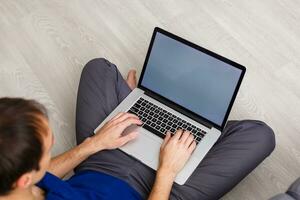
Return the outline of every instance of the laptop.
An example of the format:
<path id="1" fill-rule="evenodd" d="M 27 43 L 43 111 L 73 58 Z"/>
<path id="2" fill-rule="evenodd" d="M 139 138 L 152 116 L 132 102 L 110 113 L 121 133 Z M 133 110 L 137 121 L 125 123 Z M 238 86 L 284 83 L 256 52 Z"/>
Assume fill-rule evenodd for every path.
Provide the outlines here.
<path id="1" fill-rule="evenodd" d="M 131 92 L 95 130 L 94 133 L 119 112 L 129 112 L 138 116 L 143 123 L 142 126 L 132 125 L 125 129 L 124 134 L 129 131 L 134 130 L 139 131 L 139 136 L 134 140 L 121 147 L 119 149 L 136 158 L 146 165 L 156 170 L 158 166 L 159 158 L 159 150 L 168 129 L 172 134 L 178 129 L 188 130 L 194 135 L 194 139 L 197 145 L 193 153 L 183 169 L 179 173 L 174 181 L 181 185 L 185 183 L 198 165 L 219 138 L 224 128 L 242 80 L 246 70 L 244 66 L 232 61 L 160 28 L 156 27 L 153 33 L 140 77 L 137 87 Z"/>

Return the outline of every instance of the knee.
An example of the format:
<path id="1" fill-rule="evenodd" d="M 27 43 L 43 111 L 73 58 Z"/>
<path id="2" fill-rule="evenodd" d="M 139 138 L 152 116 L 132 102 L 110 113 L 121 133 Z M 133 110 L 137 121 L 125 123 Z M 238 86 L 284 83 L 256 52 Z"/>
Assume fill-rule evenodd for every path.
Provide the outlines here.
<path id="1" fill-rule="evenodd" d="M 257 139 L 257 148 L 261 148 L 267 156 L 270 155 L 275 148 L 276 143 L 275 136 L 274 132 L 271 127 L 266 124 L 265 122 L 257 120 L 251 120 L 247 122 L 252 124 L 249 125 L 252 127 L 253 127 L 253 133 Z"/>
<path id="2" fill-rule="evenodd" d="M 84 67 L 82 71 L 82 75 L 87 74 L 93 74 L 98 73 L 96 74 L 106 71 L 111 70 L 111 63 L 107 60 L 104 58 L 97 58 L 90 60 Z"/>

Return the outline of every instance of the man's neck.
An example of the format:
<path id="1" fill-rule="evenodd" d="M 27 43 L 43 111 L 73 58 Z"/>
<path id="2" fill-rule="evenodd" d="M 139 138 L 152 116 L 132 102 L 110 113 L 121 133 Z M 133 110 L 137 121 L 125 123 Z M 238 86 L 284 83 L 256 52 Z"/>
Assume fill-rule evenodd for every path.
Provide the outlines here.
<path id="1" fill-rule="evenodd" d="M 25 189 L 20 189 L 18 188 L 12 191 L 7 195 L 3 196 L 0 196 L 0 200 L 40 200 L 44 199 L 43 193 L 42 190 L 41 190 L 35 186 Z"/>

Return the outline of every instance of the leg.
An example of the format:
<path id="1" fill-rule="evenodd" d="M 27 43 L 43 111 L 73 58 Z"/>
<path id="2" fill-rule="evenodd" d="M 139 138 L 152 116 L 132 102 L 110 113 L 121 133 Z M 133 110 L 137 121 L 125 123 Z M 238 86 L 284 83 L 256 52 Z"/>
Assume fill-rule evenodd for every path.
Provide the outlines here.
<path id="1" fill-rule="evenodd" d="M 129 94 L 131 90 L 119 72 L 115 65 L 102 58 L 95 59 L 87 63 L 82 72 L 78 92 L 76 112 L 76 132 L 77 144 L 81 143 L 86 138 L 92 135 L 94 130 L 117 105 Z M 110 150 L 96 153 L 80 164 L 75 170 L 75 172 L 83 170 L 93 170 L 105 173 L 121 179 L 129 183 L 134 188 L 144 197 L 151 186 L 148 185 L 155 176 L 154 171 L 141 163 L 135 159 L 119 150 Z"/>
<path id="2" fill-rule="evenodd" d="M 117 105 L 130 93 L 130 89 L 115 66 L 111 63 L 103 58 L 95 59 L 87 63 L 82 72 L 78 92 L 76 112 L 76 134 L 77 144 L 81 143 L 86 138 L 92 135 L 94 130 Z M 119 171 L 123 172 L 126 167 L 130 167 L 135 161 L 135 160 L 118 150 L 112 150 L 110 151 L 102 151 L 91 156 L 77 167 L 76 171 L 84 170 L 88 169 L 101 171 L 109 174 L 114 175 Z"/>
<path id="3" fill-rule="evenodd" d="M 242 121 L 229 121 L 219 140 L 209 152 L 184 185 L 182 186 L 175 184 L 173 189 L 179 196 L 174 196 L 170 199 L 218 199 L 228 192 L 255 168 L 260 163 L 272 152 L 275 146 L 275 138 L 272 129 L 262 122 L 253 120 L 246 120 Z"/>
<path id="4" fill-rule="evenodd" d="M 119 103 L 130 93 L 130 89 L 115 66 L 111 63 L 103 58 L 95 59 L 87 63 L 82 72 L 79 85 L 78 92 L 76 110 L 76 134 L 77 144 L 81 143 L 84 139 L 92 135 L 94 130 Z"/>

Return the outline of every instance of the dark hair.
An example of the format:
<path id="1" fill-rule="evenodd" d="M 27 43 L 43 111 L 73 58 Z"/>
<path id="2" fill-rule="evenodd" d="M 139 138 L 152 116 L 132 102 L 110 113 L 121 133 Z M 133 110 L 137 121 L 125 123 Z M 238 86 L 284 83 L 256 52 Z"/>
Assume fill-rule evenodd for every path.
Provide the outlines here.
<path id="1" fill-rule="evenodd" d="M 6 195 L 13 189 L 13 185 L 22 174 L 34 170 L 39 170 L 39 165 L 43 152 L 43 145 L 42 134 L 46 134 L 46 129 L 42 121 L 42 117 L 48 118 L 45 107 L 33 100 L 28 100 L 20 98 L 0 98 L 0 195 Z"/>

